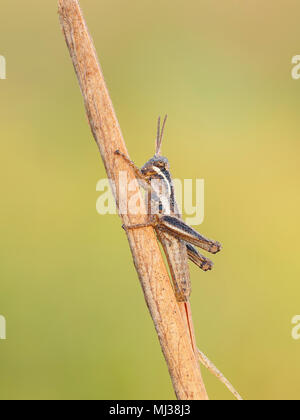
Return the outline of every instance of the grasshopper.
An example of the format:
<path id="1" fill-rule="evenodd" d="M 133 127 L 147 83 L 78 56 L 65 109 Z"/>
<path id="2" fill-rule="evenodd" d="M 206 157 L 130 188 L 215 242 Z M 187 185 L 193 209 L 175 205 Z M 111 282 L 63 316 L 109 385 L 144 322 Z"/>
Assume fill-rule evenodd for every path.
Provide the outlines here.
<path id="1" fill-rule="evenodd" d="M 160 128 L 160 117 L 158 123 L 156 142 L 156 154 L 140 169 L 123 154 L 118 151 L 114 152 L 122 157 L 133 169 L 136 175 L 148 193 L 148 207 L 149 221 L 144 224 L 128 226 L 124 226 L 124 229 L 133 229 L 142 228 L 148 226 L 153 226 L 165 253 L 168 262 L 176 298 L 178 302 L 186 302 L 190 299 L 191 289 L 190 274 L 188 264 L 188 258 L 204 271 L 212 270 L 213 264 L 211 260 L 200 254 L 194 246 L 201 248 L 213 254 L 215 254 L 221 250 L 221 243 L 208 239 L 201 235 L 183 221 L 175 199 L 174 188 L 170 171 L 169 160 L 161 155 L 161 148 L 164 130 L 167 118 L 166 116 Z"/>
<path id="2" fill-rule="evenodd" d="M 212 269 L 213 265 L 212 261 L 199 253 L 195 246 L 214 254 L 218 253 L 221 249 L 221 244 L 216 241 L 208 239 L 201 235 L 183 221 L 176 202 L 169 162 L 167 158 L 161 155 L 161 147 L 167 116 L 165 116 L 161 129 L 161 121 L 159 116 L 158 122 L 156 142 L 156 150 L 155 154 L 140 170 L 128 157 L 117 150 L 115 154 L 123 158 L 134 171 L 143 188 L 147 191 L 148 215 L 150 220 L 146 223 L 129 226 L 123 226 L 124 230 L 141 228 L 152 226 L 155 230 L 157 237 L 161 244 L 165 253 L 170 271 L 172 281 L 175 295 L 178 302 L 188 303 L 191 293 L 191 287 L 190 274 L 187 260 L 191 261 L 204 271 L 208 271 Z M 201 351 L 197 349 L 199 361 L 227 387 L 239 401 L 242 399 L 238 393 L 223 375 Z"/>

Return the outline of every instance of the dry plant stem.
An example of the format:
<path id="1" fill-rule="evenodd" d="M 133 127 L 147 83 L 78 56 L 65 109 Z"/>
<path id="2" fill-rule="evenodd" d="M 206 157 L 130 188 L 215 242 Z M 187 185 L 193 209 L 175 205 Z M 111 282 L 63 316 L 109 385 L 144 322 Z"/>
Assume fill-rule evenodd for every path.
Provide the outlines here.
<path id="1" fill-rule="evenodd" d="M 196 353 L 193 349 L 186 325 L 175 297 L 161 253 L 152 226 L 143 229 L 129 230 L 127 234 L 135 265 L 144 293 L 145 299 L 152 317 L 165 358 L 177 398 L 181 400 L 204 400 L 208 399 L 201 375 Z M 128 182 L 136 181 L 136 190 L 130 194 L 135 194 L 138 189 L 138 184 L 133 172 L 124 161 L 114 154 L 117 149 L 128 155 L 121 132 L 103 76 L 92 40 L 90 36 L 77 0 L 59 0 L 59 15 L 61 24 L 81 89 L 91 129 L 100 151 L 109 178 L 114 181 L 116 185 L 115 197 L 118 206 L 119 200 L 118 189 L 119 181 L 118 176 L 120 171 L 126 171 L 128 175 Z M 145 223 L 146 219 L 142 209 L 139 215 L 121 215 L 124 224 L 129 225 Z M 142 194 L 139 200 L 143 203 Z"/>
<path id="2" fill-rule="evenodd" d="M 243 400 L 243 399 L 240 395 L 235 389 L 232 385 L 225 377 L 216 367 L 205 355 L 205 354 L 198 349 L 198 353 L 200 362 L 218 379 L 223 383 L 234 396 L 237 400 Z"/>

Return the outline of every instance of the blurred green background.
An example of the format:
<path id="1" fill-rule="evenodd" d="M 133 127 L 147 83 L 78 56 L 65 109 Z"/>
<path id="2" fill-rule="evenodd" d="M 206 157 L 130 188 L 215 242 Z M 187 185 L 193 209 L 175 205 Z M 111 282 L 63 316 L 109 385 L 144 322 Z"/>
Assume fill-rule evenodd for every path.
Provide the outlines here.
<path id="1" fill-rule="evenodd" d="M 167 0 L 81 0 L 81 5 L 95 42 L 106 79 L 131 157 L 141 166 L 153 153 L 157 114 L 169 114 L 163 152 L 170 158 L 174 178 L 205 178 L 205 221 L 198 229 L 204 234 L 223 242 L 223 252 L 215 257 L 215 271 L 205 274 L 191 266 L 193 285 L 192 305 L 199 346 L 232 382 L 246 399 L 300 399 L 300 342 L 291 339 L 292 317 L 300 312 L 299 203 L 299 124 L 300 82 L 291 78 L 292 57 L 300 53 L 299 1 L 294 0 L 265 1 Z M 1 218 L 0 313 L 7 319 L 7 341 L 0 341 L 0 399 L 166 399 L 174 397 L 167 370 L 141 290 L 120 220 L 117 216 L 99 216 L 96 212 L 96 184 L 105 172 L 87 122 L 79 89 L 58 21 L 56 1 L 2 1 L 0 21 L 0 53 L 7 59 L 7 80 L 0 80 L 1 120 L 1 165 L 2 193 Z M 232 399 L 224 386 L 203 370 L 210 399 Z"/>

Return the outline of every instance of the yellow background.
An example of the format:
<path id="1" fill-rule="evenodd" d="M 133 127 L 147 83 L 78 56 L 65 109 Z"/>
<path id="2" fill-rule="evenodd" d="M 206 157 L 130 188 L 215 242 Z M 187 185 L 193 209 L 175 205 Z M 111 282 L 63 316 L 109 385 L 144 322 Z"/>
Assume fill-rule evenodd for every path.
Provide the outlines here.
<path id="1" fill-rule="evenodd" d="M 131 157 L 140 166 L 153 154 L 157 114 L 169 114 L 163 151 L 170 159 L 174 178 L 205 178 L 205 222 L 198 228 L 203 234 L 221 241 L 225 249 L 214 258 L 215 271 L 205 274 L 191 266 L 193 284 L 192 305 L 199 346 L 232 382 L 246 399 L 300 399 L 300 342 L 291 339 L 292 317 L 300 312 L 299 203 L 299 118 L 300 82 L 291 78 L 292 57 L 300 53 L 299 1 L 293 0 L 218 1 L 214 0 L 82 0 L 81 5 L 91 31 Z M 162 399 L 175 397 L 152 323 L 146 307 L 120 220 L 117 216 L 98 216 L 95 210 L 97 181 L 106 175 L 88 126 L 78 85 L 59 25 L 55 1 L 2 1 L 0 21 L 0 53 L 7 59 L 7 80 L 0 80 L 1 134 L 0 314 L 7 318 L 7 341 L 0 341 L 0 399 L 20 399 Z M 203 371 L 210 399 L 230 399 L 231 395 L 214 377 Z"/>

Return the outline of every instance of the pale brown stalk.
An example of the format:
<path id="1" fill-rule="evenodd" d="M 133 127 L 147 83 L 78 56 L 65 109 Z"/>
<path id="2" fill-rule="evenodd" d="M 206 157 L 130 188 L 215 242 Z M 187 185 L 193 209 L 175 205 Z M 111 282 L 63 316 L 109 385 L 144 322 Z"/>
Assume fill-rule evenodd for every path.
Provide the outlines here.
<path id="1" fill-rule="evenodd" d="M 133 230 L 129 230 L 127 234 L 134 262 L 144 293 L 145 299 L 155 326 L 163 353 L 166 361 L 177 398 L 181 400 L 204 400 L 208 398 L 201 376 L 194 343 L 192 346 L 186 323 L 186 311 L 182 303 L 183 313 L 175 299 L 167 271 L 152 227 Z M 128 182 L 135 182 L 138 192 L 138 183 L 132 170 L 121 157 L 114 155 L 116 150 L 128 155 L 118 122 L 104 79 L 95 49 L 77 0 L 58 0 L 60 21 L 82 93 L 91 129 L 99 149 L 109 178 L 115 182 L 117 188 L 115 197 L 118 206 L 119 200 L 118 190 L 119 180 L 118 176 L 120 171 L 128 171 Z M 125 225 L 131 225 L 145 223 L 146 219 L 144 210 L 141 206 L 141 214 L 135 215 L 130 214 L 121 215 L 122 221 Z M 100 23 L 105 17 L 99 16 Z M 140 199 L 143 204 L 143 198 L 141 194 Z"/>

